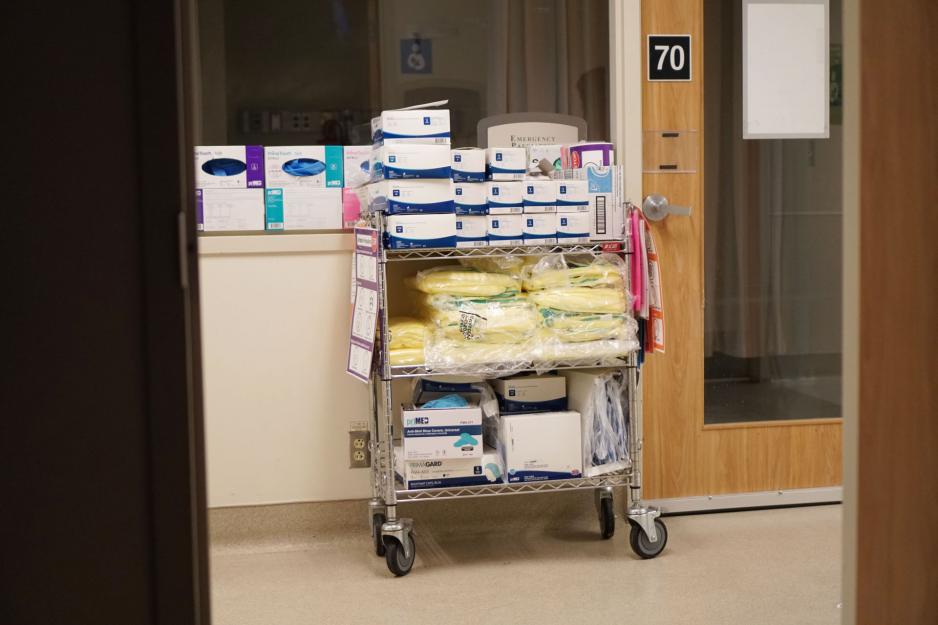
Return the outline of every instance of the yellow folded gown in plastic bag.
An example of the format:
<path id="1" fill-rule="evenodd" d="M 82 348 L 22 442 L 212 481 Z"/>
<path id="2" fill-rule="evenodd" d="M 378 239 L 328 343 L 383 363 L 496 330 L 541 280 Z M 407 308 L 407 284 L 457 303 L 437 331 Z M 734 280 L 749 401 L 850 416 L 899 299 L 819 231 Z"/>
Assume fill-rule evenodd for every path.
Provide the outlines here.
<path id="1" fill-rule="evenodd" d="M 388 350 L 388 356 L 390 364 L 394 366 L 407 365 L 418 365 L 424 363 L 424 346 L 414 348 L 400 348 Z"/>
<path id="2" fill-rule="evenodd" d="M 634 333 L 624 332 L 614 339 L 579 342 L 570 342 L 560 339 L 553 330 L 543 329 L 537 333 L 532 352 L 534 360 L 538 362 L 552 362 L 574 360 L 582 360 L 601 361 L 627 355 L 638 349 L 639 345 Z"/>
<path id="3" fill-rule="evenodd" d="M 423 317 L 442 330 L 448 338 L 491 343 L 517 343 L 533 333 L 538 325 L 538 316 L 535 308 L 522 293 L 508 296 L 500 296 L 492 298 L 470 298 L 441 295 L 425 295 L 417 301 Z"/>
<path id="4" fill-rule="evenodd" d="M 483 272 L 471 267 L 457 266 L 442 266 L 418 272 L 411 282 L 414 288 L 424 293 L 433 294 L 445 294 L 461 296 L 494 296 L 506 293 L 517 292 L 521 290 L 521 284 L 519 279 L 506 274 Z"/>
<path id="5" fill-rule="evenodd" d="M 559 268 L 544 268 L 539 264 L 529 268 L 529 275 L 525 277 L 523 285 L 526 291 L 531 291 L 563 287 L 602 287 L 623 289 L 622 268 L 611 263 L 598 260 L 588 265 Z"/>
<path id="6" fill-rule="evenodd" d="M 626 309 L 626 299 L 624 290 L 613 288 L 564 287 L 530 292 L 528 298 L 541 308 L 548 308 L 573 312 L 596 313 L 624 313 Z"/>
<path id="7" fill-rule="evenodd" d="M 626 324 L 632 319 L 625 314 L 611 313 L 588 313 L 570 312 L 540 307 L 539 312 L 543 326 L 553 331 L 553 335 L 560 340 L 567 342 L 579 342 L 612 339 L 619 337 L 630 327 Z"/>
<path id="8" fill-rule="evenodd" d="M 531 360 L 531 341 L 516 343 L 490 343 L 478 341 L 455 340 L 448 338 L 441 332 L 431 338 L 426 347 L 426 368 L 434 370 L 456 370 L 465 365 L 510 364 L 523 365 Z M 474 370 L 484 375 L 488 373 L 484 368 Z M 503 365 L 497 368 L 503 370 Z"/>
<path id="9" fill-rule="evenodd" d="M 422 321 L 408 317 L 394 317 L 389 319 L 388 325 L 389 333 L 389 343 L 388 348 L 391 350 L 405 348 L 423 348 L 425 341 L 426 324 Z"/>

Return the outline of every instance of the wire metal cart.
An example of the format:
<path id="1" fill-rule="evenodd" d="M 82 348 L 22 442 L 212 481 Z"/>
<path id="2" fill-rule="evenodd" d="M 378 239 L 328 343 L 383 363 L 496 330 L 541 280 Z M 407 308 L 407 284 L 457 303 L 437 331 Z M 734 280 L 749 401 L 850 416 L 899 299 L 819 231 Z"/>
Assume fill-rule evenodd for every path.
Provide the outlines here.
<path id="1" fill-rule="evenodd" d="M 450 369 L 431 371 L 422 366 L 392 366 L 385 357 L 379 358 L 370 381 L 372 418 L 369 422 L 370 436 L 372 497 L 368 510 L 375 553 L 386 558 L 388 567 L 395 576 L 407 575 L 412 568 L 416 554 L 412 520 L 399 516 L 398 506 L 403 503 L 547 492 L 593 490 L 602 539 L 613 537 L 615 525 L 614 487 L 626 487 L 628 500 L 625 516 L 630 525 L 630 546 L 640 558 L 652 558 L 661 553 L 667 543 L 667 530 L 657 509 L 642 503 L 642 399 L 640 373 L 637 354 L 622 357 L 570 361 L 494 363 L 478 367 L 462 366 L 457 370 Z M 527 371 L 597 368 L 619 369 L 626 379 L 629 399 L 629 447 L 631 464 L 622 470 L 593 477 L 547 481 L 420 489 L 406 489 L 395 479 L 392 383 L 395 379 L 457 374 L 469 376 L 490 377 L 501 368 L 505 374 Z M 381 300 L 381 334 L 379 342 L 381 354 L 386 354 L 389 341 L 388 320 L 387 264 L 412 260 L 439 260 L 486 256 L 529 256 L 559 253 L 597 255 L 609 251 L 630 254 L 620 241 L 608 244 L 391 250 L 382 248 L 378 260 L 378 283 Z M 378 217 L 379 236 L 383 236 L 383 222 Z"/>

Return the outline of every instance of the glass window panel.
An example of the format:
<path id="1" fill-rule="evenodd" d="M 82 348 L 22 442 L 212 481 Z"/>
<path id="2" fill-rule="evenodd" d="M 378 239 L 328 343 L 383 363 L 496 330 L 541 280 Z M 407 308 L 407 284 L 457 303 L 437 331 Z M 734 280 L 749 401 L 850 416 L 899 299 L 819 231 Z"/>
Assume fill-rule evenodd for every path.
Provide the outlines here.
<path id="1" fill-rule="evenodd" d="M 705 2 L 705 204 L 707 208 L 705 223 L 705 422 L 709 424 L 752 421 L 841 417 L 841 218 L 842 140 L 839 85 L 840 1 L 831 1 L 831 77 L 830 138 L 805 140 L 742 140 L 741 3 L 737 0 Z"/>

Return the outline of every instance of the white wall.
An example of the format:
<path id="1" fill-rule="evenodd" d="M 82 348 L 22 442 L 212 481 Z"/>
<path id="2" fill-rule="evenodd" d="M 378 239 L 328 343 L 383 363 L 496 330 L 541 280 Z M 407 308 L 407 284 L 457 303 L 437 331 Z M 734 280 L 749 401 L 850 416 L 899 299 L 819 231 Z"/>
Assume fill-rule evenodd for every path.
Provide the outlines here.
<path id="1" fill-rule="evenodd" d="M 309 235 L 200 238 L 201 311 L 208 493 L 209 507 L 363 498 L 370 496 L 369 470 L 348 468 L 348 424 L 368 417 L 367 387 L 344 373 L 348 330 L 351 257 L 348 235 Z M 272 246 L 300 251 L 292 253 L 243 253 L 249 246 L 269 251 Z"/>

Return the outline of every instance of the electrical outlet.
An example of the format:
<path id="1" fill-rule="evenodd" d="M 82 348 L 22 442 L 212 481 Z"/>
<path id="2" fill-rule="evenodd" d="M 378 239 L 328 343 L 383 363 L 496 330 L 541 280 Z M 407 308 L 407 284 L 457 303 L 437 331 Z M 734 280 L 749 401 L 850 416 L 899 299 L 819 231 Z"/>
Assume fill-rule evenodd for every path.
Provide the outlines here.
<path id="1" fill-rule="evenodd" d="M 369 468 L 371 464 L 370 435 L 367 430 L 350 430 L 349 433 L 349 468 Z"/>
<path id="2" fill-rule="evenodd" d="M 314 111 L 282 111 L 282 126 L 284 131 L 289 132 L 319 132 L 320 128 L 319 117 L 318 113 Z"/>

